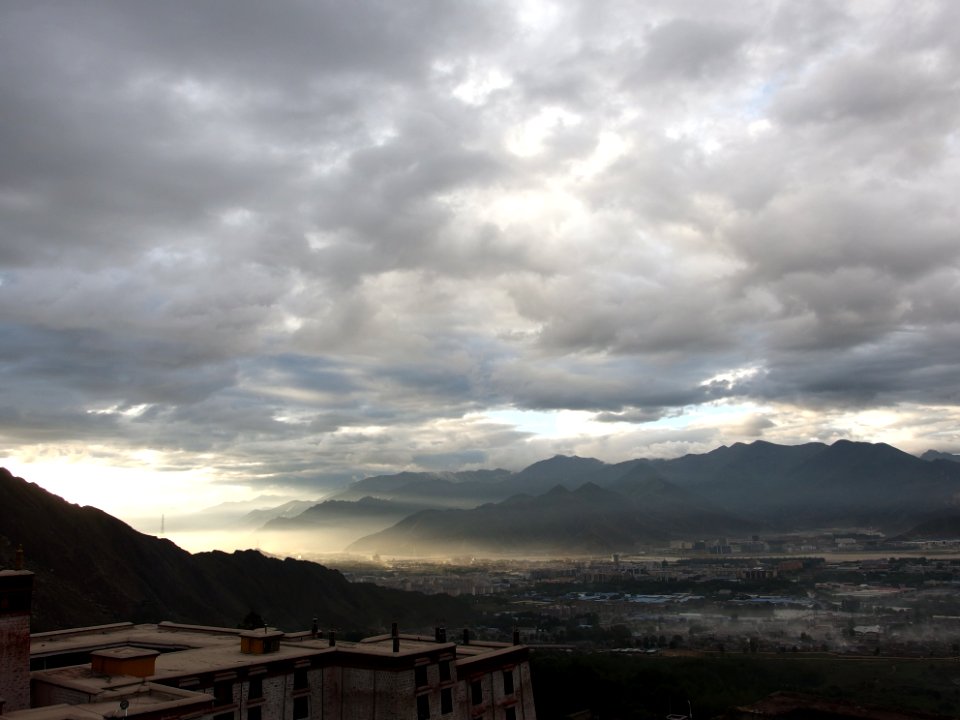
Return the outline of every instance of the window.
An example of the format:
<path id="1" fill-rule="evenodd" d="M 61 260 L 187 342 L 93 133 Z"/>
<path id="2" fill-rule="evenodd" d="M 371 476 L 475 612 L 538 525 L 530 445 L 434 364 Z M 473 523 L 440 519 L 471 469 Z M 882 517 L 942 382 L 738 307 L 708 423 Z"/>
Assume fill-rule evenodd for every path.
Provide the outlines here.
<path id="1" fill-rule="evenodd" d="M 234 720 L 234 712 L 228 712 L 226 713 L 222 713 L 214 716 L 214 720 Z"/>
<path id="2" fill-rule="evenodd" d="M 427 666 L 425 665 L 419 665 L 415 667 L 415 687 L 422 687 L 428 685 Z"/>
<path id="3" fill-rule="evenodd" d="M 441 689 L 441 715 L 450 714 L 453 710 L 452 688 L 448 688 Z"/>
<path id="4" fill-rule="evenodd" d="M 248 699 L 253 700 L 262 698 L 263 696 L 262 678 L 258 677 L 254 677 L 249 680 L 248 691 Z"/>
<path id="5" fill-rule="evenodd" d="M 218 706 L 228 705 L 233 702 L 232 681 L 216 682 L 214 688 L 215 705 Z"/>
<path id="6" fill-rule="evenodd" d="M 517 716 L 516 712 L 516 708 L 514 706 L 510 706 L 505 709 L 505 720 L 516 720 Z"/>
<path id="7" fill-rule="evenodd" d="M 427 720 L 430 718 L 429 695 L 427 694 L 424 694 L 417 696 L 417 716 L 418 720 Z"/>
<path id="8" fill-rule="evenodd" d="M 301 669 L 295 669 L 294 674 L 294 688 L 295 690 L 308 688 L 308 683 L 307 670 L 303 668 Z"/>
<path id="9" fill-rule="evenodd" d="M 450 663 L 447 659 L 440 662 L 439 667 L 439 674 L 441 682 L 447 681 L 451 681 L 451 672 Z"/>
<path id="10" fill-rule="evenodd" d="M 513 669 L 503 671 L 503 684 L 504 694 L 510 695 L 514 693 L 514 682 Z"/>
<path id="11" fill-rule="evenodd" d="M 262 705 L 259 705 L 252 707 L 247 710 L 246 720 L 262 720 Z"/>
<path id="12" fill-rule="evenodd" d="M 473 705 L 478 705 L 483 702 L 482 683 L 478 680 L 471 682 L 471 699 Z"/>
<path id="13" fill-rule="evenodd" d="M 309 696 L 301 696 L 294 698 L 293 706 L 293 716 L 294 720 L 304 720 L 309 718 Z"/>

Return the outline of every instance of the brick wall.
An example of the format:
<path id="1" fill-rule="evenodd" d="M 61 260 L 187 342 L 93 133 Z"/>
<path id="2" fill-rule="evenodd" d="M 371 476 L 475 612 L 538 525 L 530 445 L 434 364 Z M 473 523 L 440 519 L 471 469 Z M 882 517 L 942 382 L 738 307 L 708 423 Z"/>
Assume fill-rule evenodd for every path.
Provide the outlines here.
<path id="1" fill-rule="evenodd" d="M 30 610 L 33 573 L 21 571 L 0 571 L 0 697 L 5 699 L 4 712 L 30 708 Z"/>

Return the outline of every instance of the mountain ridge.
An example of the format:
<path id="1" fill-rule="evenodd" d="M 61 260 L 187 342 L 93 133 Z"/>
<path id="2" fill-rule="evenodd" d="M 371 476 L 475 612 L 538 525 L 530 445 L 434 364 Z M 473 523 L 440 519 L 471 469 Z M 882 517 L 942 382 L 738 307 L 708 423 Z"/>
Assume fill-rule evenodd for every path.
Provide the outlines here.
<path id="1" fill-rule="evenodd" d="M 903 531 L 937 509 L 956 505 L 960 494 L 960 465 L 940 459 L 925 461 L 887 444 L 839 440 L 832 444 L 817 443 L 789 446 L 760 441 L 723 446 L 702 455 L 687 455 L 673 460 L 639 459 L 612 464 L 589 458 L 556 456 L 534 464 L 490 488 L 529 496 L 531 500 L 505 498 L 455 515 L 419 514 L 415 521 L 403 522 L 352 543 L 351 550 L 384 552 L 403 547 L 410 553 L 426 552 L 430 546 L 454 546 L 465 552 L 470 547 L 488 552 L 554 551 L 558 552 L 629 551 L 644 541 L 665 541 L 683 536 L 692 539 L 729 534 L 799 530 L 830 526 L 873 526 L 888 532 Z M 618 509 L 586 501 L 599 498 L 598 490 L 613 491 L 621 496 Z M 572 516 L 557 503 L 574 495 L 581 500 L 578 516 Z M 490 514 L 495 510 L 512 520 L 508 523 Z M 621 516 L 633 512 L 633 523 Z"/>

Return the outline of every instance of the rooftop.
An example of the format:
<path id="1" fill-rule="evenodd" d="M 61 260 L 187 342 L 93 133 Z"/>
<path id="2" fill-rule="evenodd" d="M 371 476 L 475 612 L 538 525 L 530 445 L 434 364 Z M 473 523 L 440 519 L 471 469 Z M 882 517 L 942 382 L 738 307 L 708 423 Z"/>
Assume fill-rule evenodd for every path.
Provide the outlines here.
<path id="1" fill-rule="evenodd" d="M 181 711 L 191 708 L 201 709 L 212 705 L 212 696 L 205 694 L 141 681 L 137 678 L 125 678 L 137 684 L 119 688 L 112 688 L 107 684 L 103 683 L 103 691 L 96 702 L 79 705 L 68 705 L 62 704 L 10 712 L 3 715 L 4 720 L 86 720 L 119 717 L 153 716 L 157 714 L 166 714 L 175 709 Z M 63 668 L 77 672 L 61 674 L 65 676 L 71 675 L 82 680 L 84 668 Z M 128 704 L 125 712 L 120 708 L 123 700 Z M 85 668 L 87 675 L 90 670 Z"/>
<path id="2" fill-rule="evenodd" d="M 460 662 L 470 662 L 479 658 L 492 658 L 517 651 L 517 646 L 504 643 L 473 641 L 469 644 L 439 643 L 429 635 L 399 634 L 399 651 L 394 653 L 392 636 L 388 634 L 367 638 L 359 642 L 338 641 L 332 646 L 329 640 L 306 633 L 284 633 L 269 631 L 266 636 L 280 638 L 277 649 L 266 654 L 242 653 L 240 637 L 253 635 L 249 631 L 163 622 L 158 624 L 135 625 L 124 623 L 33 635 L 31 639 L 31 657 L 38 658 L 94 652 L 125 658 L 139 657 L 150 651 L 159 651 L 151 679 L 161 682 L 165 679 L 214 672 L 222 673 L 279 661 L 294 661 L 324 654 L 336 654 L 340 662 L 348 658 L 359 661 L 395 658 L 401 661 L 427 653 L 454 652 Z M 102 689 L 107 686 L 94 678 L 88 666 L 85 675 L 76 675 L 77 666 L 42 671 L 46 676 Z"/>

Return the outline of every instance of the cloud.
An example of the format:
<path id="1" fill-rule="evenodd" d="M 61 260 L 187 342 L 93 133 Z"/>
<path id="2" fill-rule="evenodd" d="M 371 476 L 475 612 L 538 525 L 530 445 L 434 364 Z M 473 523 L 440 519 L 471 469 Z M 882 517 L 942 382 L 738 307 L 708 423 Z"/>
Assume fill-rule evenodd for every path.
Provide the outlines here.
<path id="1" fill-rule="evenodd" d="M 200 468 L 220 484 L 319 486 L 374 472 L 524 464 L 566 450 L 610 459 L 709 450 L 711 445 L 758 437 L 790 442 L 849 435 L 892 439 L 905 446 L 956 447 L 957 323 L 960 285 L 955 188 L 959 185 L 956 4 L 684 2 L 644 3 L 307 3 L 267 9 L 254 2 L 11 5 L 0 9 L 0 246 L 0 446 L 11 459 L 64 454 L 160 468 Z M 560 438 L 481 418 L 504 410 L 589 414 L 594 424 Z"/>

